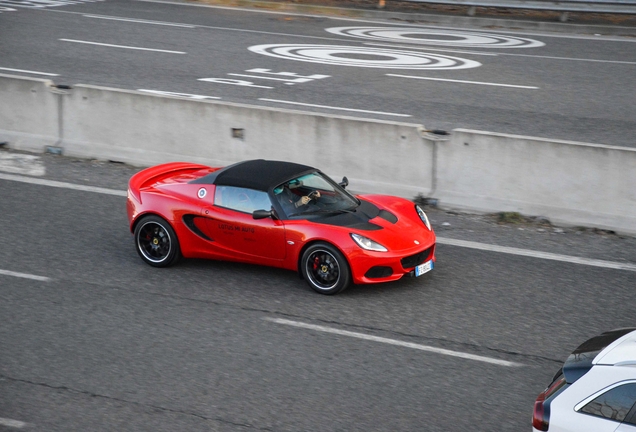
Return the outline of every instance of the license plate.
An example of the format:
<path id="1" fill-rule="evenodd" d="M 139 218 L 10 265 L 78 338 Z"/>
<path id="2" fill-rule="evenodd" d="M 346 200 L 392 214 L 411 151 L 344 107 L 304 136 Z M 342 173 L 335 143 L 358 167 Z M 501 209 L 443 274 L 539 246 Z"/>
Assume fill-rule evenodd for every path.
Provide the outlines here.
<path id="1" fill-rule="evenodd" d="M 431 260 L 429 261 L 419 265 L 415 268 L 415 277 L 420 276 L 430 271 L 434 268 L 434 262 Z"/>

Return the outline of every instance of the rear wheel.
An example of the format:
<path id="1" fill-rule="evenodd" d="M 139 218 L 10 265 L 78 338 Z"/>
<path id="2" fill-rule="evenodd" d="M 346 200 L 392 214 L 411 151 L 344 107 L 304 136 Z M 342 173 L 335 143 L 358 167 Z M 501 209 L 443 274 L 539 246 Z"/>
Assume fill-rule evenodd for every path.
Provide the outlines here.
<path id="1" fill-rule="evenodd" d="M 134 233 L 135 242 L 137 251 L 141 258 L 148 264 L 155 267 L 167 267 L 177 262 L 181 256 L 180 251 L 179 243 L 176 235 L 169 223 L 162 218 L 157 216 L 151 215 L 142 218 L 136 226 Z"/>
<path id="2" fill-rule="evenodd" d="M 351 277 L 348 264 L 342 253 L 333 246 L 326 243 L 316 243 L 306 249 L 301 259 L 301 273 L 312 289 L 319 293 L 329 295 L 337 294 L 349 286 Z"/>

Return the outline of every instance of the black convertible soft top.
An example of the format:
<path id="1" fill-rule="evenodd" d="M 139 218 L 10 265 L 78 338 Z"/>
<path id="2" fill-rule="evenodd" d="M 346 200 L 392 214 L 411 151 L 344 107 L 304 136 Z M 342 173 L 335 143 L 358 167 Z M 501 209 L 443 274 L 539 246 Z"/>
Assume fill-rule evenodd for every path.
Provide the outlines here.
<path id="1" fill-rule="evenodd" d="M 210 184 L 241 187 L 264 191 L 277 186 L 284 182 L 307 172 L 315 171 L 315 168 L 300 164 L 289 162 L 258 159 L 240 162 L 228 166 L 191 182 L 201 184 Z"/>

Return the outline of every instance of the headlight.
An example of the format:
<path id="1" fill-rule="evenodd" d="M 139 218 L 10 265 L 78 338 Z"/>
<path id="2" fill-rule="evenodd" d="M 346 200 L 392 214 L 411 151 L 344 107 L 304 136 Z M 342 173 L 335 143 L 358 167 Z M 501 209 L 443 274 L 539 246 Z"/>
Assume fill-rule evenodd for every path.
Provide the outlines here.
<path id="1" fill-rule="evenodd" d="M 428 218 L 426 214 L 418 205 L 415 206 L 417 212 L 419 216 L 422 221 L 431 232 L 432 230 L 431 225 Z"/>
<path id="2" fill-rule="evenodd" d="M 387 252 L 388 249 L 376 242 L 370 239 L 363 236 L 357 234 L 351 233 L 352 239 L 362 248 L 366 250 L 381 252 Z"/>

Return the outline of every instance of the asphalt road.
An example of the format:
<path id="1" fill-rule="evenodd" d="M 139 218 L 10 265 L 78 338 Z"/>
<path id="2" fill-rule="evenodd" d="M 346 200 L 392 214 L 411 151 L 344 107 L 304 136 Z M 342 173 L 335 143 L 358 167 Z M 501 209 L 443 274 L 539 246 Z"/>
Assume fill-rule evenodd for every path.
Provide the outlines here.
<path id="1" fill-rule="evenodd" d="M 460 215 L 429 208 L 428 212 L 439 239 L 436 269 L 425 276 L 377 286 L 355 286 L 332 298 L 316 294 L 292 272 L 255 266 L 198 260 L 184 261 L 169 269 L 152 269 L 137 256 L 127 226 L 124 195 L 127 179 L 136 169 L 123 165 L 45 155 L 11 164 L 0 163 L 0 331 L 0 430 L 69 431 L 249 431 L 256 430 L 279 431 L 518 431 L 529 430 L 533 403 L 564 359 L 583 340 L 605 330 L 636 324 L 633 303 L 636 280 L 636 239 L 588 230 L 563 229 L 532 223 L 499 225 L 488 216 Z M 632 270 L 618 270 L 590 261 L 578 264 L 548 259 L 544 252 L 629 265 Z M 538 253 L 535 258 L 486 249 L 509 246 Z M 477 242 L 483 250 L 449 245 L 451 239 Z M 105 188 L 81 191 L 78 185 Z M 16 153 L 0 151 L 1 159 Z"/>
<path id="2" fill-rule="evenodd" d="M 515 30 L 468 28 L 454 29 L 389 20 L 360 20 L 202 6 L 185 3 L 163 3 L 143 1 L 108 0 L 55 7 L 16 8 L 17 1 L 0 1 L 0 69 L 0 73 L 49 78 L 59 84 L 87 84 L 211 97 L 225 101 L 424 124 L 430 128 L 452 129 L 456 127 L 632 147 L 636 133 L 636 80 L 636 38 L 543 33 Z"/>

